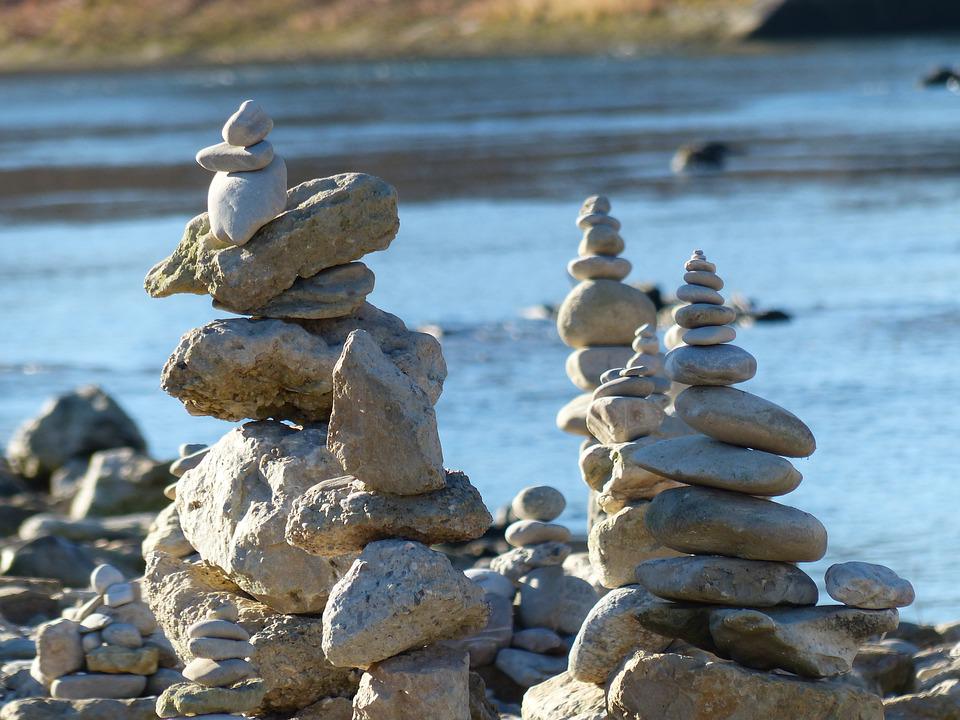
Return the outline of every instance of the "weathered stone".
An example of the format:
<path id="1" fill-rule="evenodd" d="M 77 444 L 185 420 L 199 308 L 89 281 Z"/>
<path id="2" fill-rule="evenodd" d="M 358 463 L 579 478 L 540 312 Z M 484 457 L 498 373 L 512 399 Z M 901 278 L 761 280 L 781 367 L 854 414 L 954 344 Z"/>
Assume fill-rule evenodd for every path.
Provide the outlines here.
<path id="1" fill-rule="evenodd" d="M 614 280 L 601 279 L 581 282 L 566 297 L 558 311 L 557 328 L 563 343 L 575 348 L 600 345 L 631 345 L 636 327 L 655 322 L 656 311 L 653 304 L 642 291 Z"/>
<path id="2" fill-rule="evenodd" d="M 347 337 L 353 330 L 362 329 L 371 334 L 391 361 L 423 389 L 433 403 L 439 398 L 446 370 L 438 342 L 430 335 L 408 331 L 400 319 L 365 303 L 354 315 L 342 318 L 293 322 L 271 319 L 252 320 L 244 318 L 217 320 L 185 334 L 164 367 L 162 385 L 167 392 L 181 400 L 190 414 L 212 416 L 231 421 L 274 418 L 306 422 L 327 421 L 333 402 L 333 371 Z"/>
<path id="3" fill-rule="evenodd" d="M 673 640 L 645 629 L 638 620 L 638 609 L 653 601 L 652 596 L 639 585 L 629 585 L 611 591 L 597 602 L 586 618 L 577 635 L 570 652 L 569 672 L 576 680 L 604 685 L 610 674 L 632 651 L 662 652 Z"/>
<path id="4" fill-rule="evenodd" d="M 482 676 L 475 672 L 470 672 L 468 677 L 469 689 L 469 704 L 470 720 L 500 720 L 500 714 L 497 709 L 487 696 L 487 692 L 486 685 Z M 350 720 L 348 717 L 343 720 Z"/>
<path id="5" fill-rule="evenodd" d="M 188 663 L 183 671 L 184 677 L 201 685 L 213 687 L 226 687 L 251 678 L 255 675 L 254 669 L 250 663 L 243 659 L 236 658 L 221 660 L 213 660 L 205 658 L 195 658 Z"/>
<path id="6" fill-rule="evenodd" d="M 638 564 L 649 559 L 675 556 L 677 552 L 662 545 L 647 528 L 646 518 L 650 503 L 639 502 L 601 520 L 592 527 L 588 536 L 588 547 L 591 563 L 604 587 L 616 588 L 637 583 L 636 570 Z"/>
<path id="7" fill-rule="evenodd" d="M 900 695 L 908 693 L 913 684 L 916 667 L 914 656 L 919 650 L 916 646 L 901 640 L 885 639 L 874 642 L 868 642 L 859 649 L 853 663 L 853 674 L 863 679 L 869 689 L 882 697 L 892 695 Z"/>
<path id="8" fill-rule="evenodd" d="M 291 717 L 291 720 L 352 720 L 353 716 L 352 698 L 342 697 L 323 698 L 323 699 L 301 710 Z"/>
<path id="9" fill-rule="evenodd" d="M 412 379 L 401 371 L 384 355 L 371 335 L 361 330 L 354 330 L 348 337 L 333 372 L 333 406 L 328 436 L 328 448 L 339 460 L 345 472 L 359 478 L 369 489 L 399 495 L 416 495 L 443 488 L 445 479 L 442 454 L 435 415 L 430 398 Z"/>
<path id="10" fill-rule="evenodd" d="M 666 374 L 672 381 L 688 385 L 707 386 L 725 386 L 746 381 L 755 376 L 757 367 L 756 359 L 748 352 L 735 345 L 724 344 L 708 346 L 682 346 L 674 349 L 666 355 L 664 367 Z"/>
<path id="11" fill-rule="evenodd" d="M 655 403 L 647 399 L 631 397 L 602 397 L 590 403 L 586 417 L 587 430 L 600 441 L 607 444 L 629 442 L 652 433 L 658 428 L 664 417 L 663 410 Z"/>
<path id="12" fill-rule="evenodd" d="M 718 442 L 702 435 L 691 435 L 643 445 L 633 444 L 620 449 L 620 461 L 626 467 L 637 467 L 684 483 L 711 487 L 753 495 L 772 496 L 787 494 L 800 484 L 802 477 L 789 461 L 777 455 Z"/>
<path id="13" fill-rule="evenodd" d="M 128 448 L 121 448 L 96 452 L 91 457 L 86 473 L 80 481 L 70 509 L 71 517 L 77 519 L 92 516 L 115 515 L 137 512 L 158 510 L 166 506 L 167 502 L 163 495 L 163 488 L 173 479 L 169 471 L 169 463 L 156 462 L 141 452 Z"/>
<path id="14" fill-rule="evenodd" d="M 550 486 L 542 485 L 540 486 L 528 486 L 519 491 L 512 501 L 511 507 L 515 515 L 522 520 L 534 520 L 544 522 L 551 522 L 561 515 L 566 506 L 566 500 L 560 491 Z"/>
<path id="15" fill-rule="evenodd" d="M 861 562 L 849 562 L 832 565 L 826 572 L 825 583 L 828 594 L 835 600 L 846 605 L 868 609 L 882 609 L 908 606 L 915 600 L 915 592 L 910 582 L 900 577 L 891 569 L 881 565 Z"/>
<path id="16" fill-rule="evenodd" d="M 191 682 L 182 682 L 168 687 L 157 700 L 157 713 L 161 718 L 173 717 L 177 715 L 205 715 L 211 713 L 251 713 L 260 707 L 265 691 L 264 682 L 259 679 L 243 680 L 231 687 L 210 687 Z"/>
<path id="17" fill-rule="evenodd" d="M 79 627 L 77 623 L 67 619 L 60 618 L 40 625 L 36 634 L 36 645 L 37 655 L 33 662 L 30 674 L 39 682 L 48 686 L 57 678 L 82 669 L 84 664 L 84 654 L 82 646 Z"/>
<path id="18" fill-rule="evenodd" d="M 503 575 L 511 580 L 516 581 L 536 568 L 561 565 L 571 552 L 570 544 L 558 542 L 548 542 L 529 547 L 516 548 L 492 559 L 490 565 L 491 569 Z"/>
<path id="19" fill-rule="evenodd" d="M 95 699 L 73 700 L 40 697 L 16 700 L 3 706 L 0 712 L 0 720 L 120 720 L 156 720 L 155 705 L 155 698 L 150 697 L 126 699 Z"/>
<path id="20" fill-rule="evenodd" d="M 566 641 L 554 631 L 547 628 L 530 628 L 521 630 L 514 634 L 510 643 L 512 647 L 536 653 L 547 654 L 566 654 Z"/>
<path id="21" fill-rule="evenodd" d="M 143 644 L 143 639 L 137 627 L 131 624 L 125 623 L 113 622 L 102 630 L 102 640 L 105 644 L 133 649 L 140 648 Z"/>
<path id="22" fill-rule="evenodd" d="M 20 476 L 42 487 L 53 472 L 73 458 L 84 458 L 100 450 L 126 446 L 138 450 L 145 449 L 146 443 L 134 422 L 114 400 L 97 386 L 85 386 L 45 402 L 38 415 L 16 429 L 7 447 L 6 454 L 12 468 Z"/>
<path id="23" fill-rule="evenodd" d="M 775 404 L 744 391 L 726 387 L 689 387 L 678 395 L 675 402 L 675 409 L 680 418 L 696 430 L 717 440 L 731 444 L 791 457 L 805 457 L 813 453 L 816 447 L 815 439 L 807 426 L 793 414 Z"/>
<path id="24" fill-rule="evenodd" d="M 186 538 L 181 527 L 176 504 L 171 503 L 155 517 L 148 534 L 144 539 L 141 548 L 144 557 L 157 552 L 162 552 L 181 558 L 194 554 L 196 551 Z"/>
<path id="25" fill-rule="evenodd" d="M 315 485 L 293 502 L 286 525 L 286 540 L 292 546 L 315 555 L 331 556 L 360 551 L 370 542 L 391 538 L 404 538 L 428 544 L 467 541 L 481 536 L 493 521 L 479 493 L 463 473 L 449 472 L 443 489 L 416 496 L 387 495 L 367 490 L 364 484 L 349 476 L 330 479 Z"/>
<path id="26" fill-rule="evenodd" d="M 395 189 L 378 178 L 361 174 L 344 174 L 308 181 L 287 191 L 286 212 L 265 226 L 243 247 L 224 247 L 211 236 L 209 218 L 204 213 L 190 221 L 177 248 L 171 256 L 151 269 L 144 283 L 151 297 L 161 297 L 182 292 L 200 294 L 209 292 L 215 299 L 236 310 L 259 308 L 291 287 L 298 278 L 309 278 L 327 268 L 351 262 L 370 252 L 386 249 L 395 236 L 399 226 L 396 207 L 397 198 Z"/>
<path id="27" fill-rule="evenodd" d="M 369 544 L 345 575 L 333 589 L 323 614 L 323 648 L 329 660 L 339 666 L 365 667 L 414 647 L 420 647 L 436 640 L 470 635 L 482 629 L 487 622 L 488 610 L 483 601 L 483 592 L 459 571 L 454 569 L 445 556 L 415 542 L 399 540 L 385 540 Z"/>
<path id="28" fill-rule="evenodd" d="M 584 393 L 571 400 L 558 411 L 555 422 L 558 428 L 563 431 L 572 434 L 592 437 L 586 423 L 587 412 L 592 402 L 592 393 Z"/>
<path id="29" fill-rule="evenodd" d="M 184 678 L 179 671 L 168 668 L 160 667 L 156 672 L 147 678 L 147 685 L 145 689 L 144 694 L 155 698 L 174 685 L 184 682 Z"/>
<path id="30" fill-rule="evenodd" d="M 668 547 L 685 553 L 727 555 L 746 559 L 791 562 L 812 562 L 824 557 L 827 545 L 827 531 L 814 516 L 792 507 L 778 504 L 768 500 L 732 492 L 691 486 L 672 489 L 659 494 L 651 503 L 646 519 L 647 526 L 658 541 Z"/>
<path id="31" fill-rule="evenodd" d="M 352 557 L 332 559 L 318 557 L 288 544 L 283 534 L 295 499 L 321 480 L 341 474 L 339 463 L 326 448 L 323 428 L 294 429 L 279 422 L 255 422 L 246 424 L 229 432 L 210 449 L 208 457 L 201 466 L 186 473 L 179 482 L 176 505 L 184 535 L 204 560 L 220 567 L 242 588 L 279 612 L 306 613 L 321 611 L 333 586 L 352 561 Z"/>
<path id="32" fill-rule="evenodd" d="M 601 375 L 611 368 L 625 367 L 633 353 L 632 349 L 625 345 L 607 345 L 586 347 L 574 350 L 566 359 L 565 367 L 567 375 L 576 386 L 585 391 L 593 391 L 599 386 Z"/>
<path id="33" fill-rule="evenodd" d="M 601 489 L 604 494 L 608 494 L 624 503 L 633 501 L 650 499 L 667 489 L 678 487 L 679 483 L 663 475 L 652 472 L 636 464 L 632 458 L 633 454 L 643 448 L 661 443 L 662 435 L 659 430 L 652 435 L 640 438 L 634 441 L 609 446 L 612 465 L 609 480 Z"/>
<path id="34" fill-rule="evenodd" d="M 768 607 L 780 605 L 815 605 L 819 595 L 815 582 L 796 566 L 788 563 L 769 562 L 717 556 L 685 556 L 681 557 L 649 560 L 637 566 L 636 575 L 640 583 L 658 597 L 671 600 L 748 607 Z"/>
<path id="35" fill-rule="evenodd" d="M 613 467 L 612 446 L 588 441 L 586 447 L 582 448 L 579 457 L 579 465 L 581 472 L 581 476 L 587 486 L 593 490 L 598 491 L 610 480 Z"/>
<path id="36" fill-rule="evenodd" d="M 603 720 L 607 717 L 604 689 L 594 684 L 577 681 L 569 672 L 563 672 L 529 689 L 523 696 L 522 713 L 522 720 Z"/>
<path id="37" fill-rule="evenodd" d="M 66 699 L 112 698 L 117 699 L 138 697 L 146 687 L 147 678 L 142 675 L 128 674 L 106 674 L 88 673 L 66 675 L 54 680 L 50 687 L 51 695 L 56 698 Z"/>
<path id="38" fill-rule="evenodd" d="M 105 645 L 86 653 L 86 667 L 89 672 L 100 673 L 128 673 L 136 675 L 149 675 L 157 671 L 159 654 L 156 648 L 150 647 L 130 648 Z"/>
<path id="39" fill-rule="evenodd" d="M 567 670 L 567 658 L 563 656 L 541 654 L 513 648 L 505 648 L 498 653 L 495 664 L 498 669 L 509 677 L 520 687 L 528 688 L 543 682 Z"/>
<path id="40" fill-rule="evenodd" d="M 530 546 L 547 542 L 566 542 L 570 540 L 571 536 L 570 530 L 563 525 L 535 520 L 519 520 L 506 527 L 504 538 L 507 543 L 515 547 Z"/>
<path id="41" fill-rule="evenodd" d="M 731 342 L 736 339 L 736 332 L 734 328 L 728 325 L 710 326 L 689 329 L 684 332 L 682 336 L 683 342 L 690 346 L 709 346 Z"/>
<path id="42" fill-rule="evenodd" d="M 469 673 L 466 653 L 450 648 L 432 646 L 393 657 L 371 666 L 362 676 L 357 694 L 354 698 L 354 720 L 408 720 L 412 718 L 434 718 L 448 720 L 470 720 Z"/>
<path id="43" fill-rule="evenodd" d="M 674 654 L 657 655 L 639 652 L 614 676 L 607 694 L 610 717 L 619 720 L 809 720 L 883 720 L 884 714 L 879 697 L 848 684 L 827 682 L 813 683 L 784 675 L 756 672 L 731 663 L 711 662 L 705 659 Z"/>

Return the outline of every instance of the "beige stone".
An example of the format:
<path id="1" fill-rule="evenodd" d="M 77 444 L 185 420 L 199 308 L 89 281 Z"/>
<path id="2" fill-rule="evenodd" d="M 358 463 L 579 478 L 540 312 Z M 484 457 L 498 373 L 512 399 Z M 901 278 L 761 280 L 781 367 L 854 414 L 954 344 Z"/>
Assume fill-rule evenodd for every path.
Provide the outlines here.
<path id="1" fill-rule="evenodd" d="M 677 482 L 664 475 L 649 471 L 632 461 L 632 456 L 642 448 L 653 447 L 662 442 L 658 432 L 651 436 L 641 438 L 632 442 L 610 446 L 613 466 L 608 483 L 603 488 L 603 493 L 613 496 L 624 502 L 645 499 L 651 499 L 663 491 L 678 486 Z"/>
<path id="2" fill-rule="evenodd" d="M 258 678 L 242 681 L 230 687 L 211 687 L 191 682 L 180 682 L 168 687 L 157 700 L 157 709 L 159 717 L 171 717 L 181 715 L 196 715 L 205 716 L 212 713 L 251 713 L 260 707 L 265 691 L 264 682 Z"/>
<path id="3" fill-rule="evenodd" d="M 598 225 L 588 227 L 578 248 L 578 254 L 582 256 L 594 254 L 613 256 L 621 254 L 625 248 L 625 243 L 617 230 L 609 225 Z"/>
<path id="4" fill-rule="evenodd" d="M 736 337 L 736 332 L 733 327 L 726 325 L 722 326 L 711 326 L 689 329 L 684 332 L 682 338 L 684 343 L 690 346 L 708 346 L 732 342 Z"/>
<path id="5" fill-rule="evenodd" d="M 631 348 L 624 345 L 606 345 L 604 346 L 594 346 L 576 349 L 568 355 L 565 365 L 567 375 L 574 384 L 583 391 L 594 391 L 599 385 L 601 375 L 611 368 L 625 367 L 632 354 Z"/>
<path id="6" fill-rule="evenodd" d="M 724 288 L 724 282 L 716 273 L 704 270 L 690 270 L 685 273 L 683 277 L 684 282 L 688 284 L 703 286 L 718 291 Z"/>
<path id="7" fill-rule="evenodd" d="M 732 308 L 721 304 L 695 303 L 680 307 L 675 311 L 674 316 L 675 321 L 679 327 L 687 329 L 708 326 L 728 325 L 736 320 L 736 311 Z"/>
<path id="8" fill-rule="evenodd" d="M 656 390 L 656 383 L 652 377 L 642 377 L 624 376 L 606 382 L 595 390 L 593 394 L 594 400 L 604 397 L 612 397 L 616 396 L 640 398 L 645 398 Z M 638 368 L 629 368 L 633 370 Z"/>
<path id="9" fill-rule="evenodd" d="M 522 720 L 581 720 L 603 720 L 606 715 L 606 706 L 603 688 L 591 683 L 585 683 L 577 680 L 568 672 L 564 672 L 548 680 L 532 687 L 524 694 L 521 714 Z"/>
<path id="10" fill-rule="evenodd" d="M 594 437 L 607 444 L 629 442 L 652 433 L 660 426 L 664 416 L 663 410 L 655 403 L 645 399 L 632 397 L 603 397 L 590 403 L 586 417 L 587 428 Z"/>
<path id="11" fill-rule="evenodd" d="M 559 334 L 564 343 L 571 347 L 578 348 L 597 345 L 630 345 L 636 328 L 641 325 L 655 322 L 655 309 L 652 303 L 642 291 L 614 280 L 596 280 L 580 282 L 564 300 L 559 310 L 557 324 Z"/>
<path id="12" fill-rule="evenodd" d="M 31 667 L 31 674 L 35 680 L 49 687 L 56 678 L 82 669 L 84 664 L 84 654 L 80 634 L 80 626 L 74 621 L 62 617 L 42 624 L 37 628 L 36 637 L 37 655 Z"/>
<path id="13" fill-rule="evenodd" d="M 556 417 L 556 426 L 563 431 L 572 434 L 590 437 L 591 434 L 587 427 L 586 420 L 587 412 L 592 401 L 592 393 L 585 393 L 576 397 L 561 408 Z"/>
<path id="14" fill-rule="evenodd" d="M 157 671 L 159 656 L 157 648 L 148 646 L 137 648 L 130 648 L 105 645 L 86 653 L 86 667 L 89 672 L 100 673 L 128 673 L 136 675 L 151 675 Z"/>
<path id="15" fill-rule="evenodd" d="M 609 481 L 614 465 L 611 447 L 617 447 L 593 442 L 582 449 L 579 456 L 579 464 L 582 479 L 589 488 L 598 491 Z"/>
<path id="16" fill-rule="evenodd" d="M 572 548 L 565 542 L 548 542 L 529 547 L 519 547 L 491 559 L 490 568 L 513 581 L 517 581 L 521 578 L 537 568 L 557 565 L 561 565 L 570 554 Z"/>
<path id="17" fill-rule="evenodd" d="M 621 281 L 630 273 L 632 266 L 630 262 L 624 258 L 601 255 L 588 255 L 573 259 L 568 264 L 567 269 L 570 275 L 579 281 L 605 279 Z"/>
<path id="18" fill-rule="evenodd" d="M 668 353 L 665 359 L 664 368 L 666 374 L 672 381 L 688 385 L 718 385 L 723 386 L 747 381 L 756 375 L 757 364 L 755 358 L 749 353 L 735 345 L 723 344 L 719 345 L 699 346 L 689 345 L 676 348 Z"/>
<path id="19" fill-rule="evenodd" d="M 519 520 L 506 527 L 504 538 L 507 543 L 515 547 L 530 546 L 546 542 L 566 542 L 570 540 L 571 536 L 569 529 L 562 525 L 554 523 L 548 523 L 535 520 Z"/>
<path id="20" fill-rule="evenodd" d="M 155 698 L 149 697 L 126 699 L 113 699 L 97 698 L 73 700 L 42 697 L 36 697 L 11 701 L 4 705 L 0 711 L 0 720 L 156 720 L 156 714 L 154 710 Z"/>
<path id="21" fill-rule="evenodd" d="M 676 556 L 676 552 L 660 544 L 647 528 L 646 517 L 650 503 L 642 502 L 626 507 L 598 522 L 591 528 L 588 538 L 588 549 L 591 563 L 604 587 L 614 588 L 637 583 L 636 569 L 638 564 L 650 559 Z"/>
<path id="22" fill-rule="evenodd" d="M 692 304 L 707 304 L 722 305 L 724 301 L 722 296 L 716 291 L 706 287 L 698 285 L 685 284 L 679 287 L 675 294 L 678 300 Z"/>
<path id="23" fill-rule="evenodd" d="M 144 675 L 87 673 L 65 675 L 54 680 L 50 687 L 51 694 L 54 698 L 71 699 L 110 698 L 114 699 L 131 698 L 139 696 L 146 687 L 147 679 Z"/>
<path id="24" fill-rule="evenodd" d="M 253 666 L 247 660 L 236 658 L 221 660 L 213 660 L 205 658 L 196 658 L 188 662 L 182 673 L 184 677 L 199 684 L 210 687 L 227 687 L 254 677 L 255 673 Z"/>
<path id="25" fill-rule="evenodd" d="M 544 522 L 551 522 L 561 515 L 567 505 L 563 494 L 554 487 L 543 485 L 526 487 L 520 490 L 512 501 L 511 507 L 515 515 L 522 520 L 534 520 Z"/>

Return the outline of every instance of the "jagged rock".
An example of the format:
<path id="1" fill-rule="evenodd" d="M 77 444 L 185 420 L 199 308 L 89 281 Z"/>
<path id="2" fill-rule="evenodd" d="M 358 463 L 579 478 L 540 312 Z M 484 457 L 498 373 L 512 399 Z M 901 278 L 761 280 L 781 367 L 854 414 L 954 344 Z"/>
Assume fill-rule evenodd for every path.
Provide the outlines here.
<path id="1" fill-rule="evenodd" d="M 290 613 L 320 613 L 325 604 L 330 590 L 352 561 L 353 557 L 330 559 L 318 557 L 286 543 L 284 531 L 294 500 L 316 483 L 341 473 L 339 464 L 326 448 L 323 428 L 294 429 L 279 422 L 252 422 L 230 431 L 212 447 L 203 463 L 180 478 L 175 504 L 184 536 L 204 560 L 219 567 L 244 590 L 279 612 Z"/>
<path id="2" fill-rule="evenodd" d="M 145 279 L 145 287 L 152 297 L 161 297 L 179 293 L 210 294 L 221 304 L 236 312 L 247 314 L 264 305 L 291 287 L 298 278 L 309 278 L 327 268 L 351 262 L 370 252 L 387 249 L 399 228 L 394 187 L 373 176 L 352 173 L 307 181 L 287 191 L 286 211 L 258 231 L 243 247 L 225 246 L 212 237 L 207 213 L 190 220 L 178 246 L 172 255 L 152 268 Z"/>
<path id="3" fill-rule="evenodd" d="M 522 720 L 604 720 L 607 716 L 604 689 L 594 684 L 577 681 L 569 672 L 563 672 L 548 680 L 532 687 L 524 694 L 522 706 Z"/>
<path id="4" fill-rule="evenodd" d="M 349 476 L 324 481 L 312 487 L 292 504 L 286 527 L 286 539 L 290 545 L 316 555 L 329 556 L 361 551 L 369 542 L 391 538 L 409 539 L 428 544 L 467 541 L 481 536 L 493 521 L 479 493 L 463 473 L 449 471 L 444 489 L 414 496 L 389 495 L 368 491 L 363 484 Z"/>
<path id="5" fill-rule="evenodd" d="M 647 559 L 677 556 L 677 552 L 662 545 L 647 528 L 646 517 L 650 503 L 641 501 L 601 520 L 592 527 L 588 536 L 588 549 L 591 563 L 604 587 L 613 588 L 635 584 L 637 580 L 636 567 Z"/>
<path id="6" fill-rule="evenodd" d="M 71 518 L 78 519 L 93 516 L 121 515 L 131 513 L 159 510 L 167 504 L 162 489 L 174 479 L 169 470 L 170 462 L 157 462 L 141 452 L 128 448 L 121 448 L 96 452 L 91 457 L 85 474 L 79 482 L 70 510 Z"/>
<path id="7" fill-rule="evenodd" d="M 771 720 L 884 720 L 884 714 L 880 699 L 868 692 L 847 684 L 832 682 L 811 682 L 789 676 L 753 671 L 735 664 L 673 654 L 652 654 L 637 652 L 613 678 L 607 694 L 610 717 L 623 720 Z"/>
<path id="8" fill-rule="evenodd" d="M 74 700 L 47 698 L 33 698 L 16 700 L 4 706 L 0 712 L 0 720 L 120 720 L 156 720 L 154 697 L 128 699 L 92 699 Z"/>
<path id="9" fill-rule="evenodd" d="M 371 335 L 389 359 L 423 389 L 433 404 L 439 397 L 447 373 L 438 341 L 426 334 L 409 331 L 400 319 L 365 303 L 354 315 L 334 319 L 293 322 L 271 319 L 254 320 L 243 318 L 216 320 L 186 333 L 164 367 L 161 387 L 183 402 L 188 412 L 195 415 L 208 415 L 231 421 L 274 418 L 308 423 L 328 420 L 333 400 L 333 370 L 348 336 L 354 330 L 363 329 Z"/>
<path id="10" fill-rule="evenodd" d="M 356 329 L 348 337 L 333 372 L 333 405 L 328 435 L 328 448 L 339 460 L 346 473 L 356 477 L 372 490 L 399 495 L 417 495 L 444 487 L 445 478 L 442 453 L 434 410 L 430 399 L 424 391 L 386 357 L 370 334 Z"/>
<path id="11" fill-rule="evenodd" d="M 37 417 L 27 421 L 15 431 L 7 447 L 7 457 L 13 469 L 21 476 L 42 487 L 52 473 L 72 458 L 85 458 L 97 451 L 121 447 L 143 450 L 146 444 L 135 423 L 114 400 L 97 386 L 85 386 L 47 401 Z"/>
<path id="12" fill-rule="evenodd" d="M 332 591 L 323 615 L 323 648 L 329 660 L 339 666 L 364 667 L 415 647 L 421 647 L 437 640 L 470 635 L 482 629 L 489 617 L 482 590 L 452 566 L 446 557 L 416 542 L 400 540 L 385 540 L 369 544 Z"/>

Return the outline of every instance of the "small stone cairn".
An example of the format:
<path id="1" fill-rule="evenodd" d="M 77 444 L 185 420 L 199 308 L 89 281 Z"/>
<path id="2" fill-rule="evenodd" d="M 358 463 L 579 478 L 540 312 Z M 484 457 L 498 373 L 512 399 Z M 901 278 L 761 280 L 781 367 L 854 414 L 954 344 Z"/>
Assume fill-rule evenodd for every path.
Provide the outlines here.
<path id="1" fill-rule="evenodd" d="M 31 667 L 31 676 L 50 690 L 51 697 L 68 700 L 79 700 L 97 698 L 127 699 L 158 694 L 171 684 L 183 680 L 177 669 L 179 662 L 168 642 L 158 630 L 153 614 L 140 598 L 137 584 L 126 581 L 121 572 L 110 565 L 99 565 L 92 571 L 90 583 L 94 596 L 79 606 L 64 610 L 63 617 L 41 625 L 37 632 L 37 654 Z"/>

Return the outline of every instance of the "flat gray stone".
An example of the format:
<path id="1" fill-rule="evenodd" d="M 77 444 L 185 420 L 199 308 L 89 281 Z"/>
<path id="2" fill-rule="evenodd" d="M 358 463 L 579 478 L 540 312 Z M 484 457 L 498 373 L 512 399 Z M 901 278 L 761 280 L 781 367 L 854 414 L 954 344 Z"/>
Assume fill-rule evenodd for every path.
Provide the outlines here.
<path id="1" fill-rule="evenodd" d="M 156 720 L 155 705 L 155 697 L 134 697 L 127 699 L 90 698 L 86 699 L 60 699 L 45 697 L 33 697 L 11 701 L 0 709 L 0 719 L 5 720 Z"/>
<path id="2" fill-rule="evenodd" d="M 747 560 L 718 556 L 685 556 L 681 557 L 646 560 L 637 567 L 636 576 L 640 583 L 654 595 L 669 600 L 728 605 L 740 607 L 767 607 L 781 605 L 815 605 L 819 596 L 815 582 L 795 565 L 787 563 Z"/>
<path id="3" fill-rule="evenodd" d="M 189 644 L 190 652 L 196 657 L 214 660 L 241 659 L 250 658 L 254 653 L 254 648 L 249 642 L 219 638 L 192 638 Z"/>
<path id="4" fill-rule="evenodd" d="M 889 568 L 881 565 L 862 562 L 847 562 L 833 565 L 826 571 L 825 582 L 827 591 L 831 598 L 846 605 L 867 609 L 883 609 L 909 606 L 914 601 L 915 593 L 912 584 Z"/>
<path id="5" fill-rule="evenodd" d="M 222 243 L 239 246 L 245 245 L 257 231 L 284 211 L 287 203 L 287 170 L 284 160 L 276 154 L 269 165 L 260 170 L 249 172 L 219 172 L 215 174 L 208 191 L 208 211 L 211 234 Z"/>
<path id="6" fill-rule="evenodd" d="M 144 675 L 87 673 L 66 675 L 56 679 L 51 685 L 50 690 L 52 697 L 62 699 L 79 699 L 102 698 L 122 699 L 138 697 L 146 687 L 147 679 Z"/>
<path id="7" fill-rule="evenodd" d="M 265 138 L 273 128 L 273 121 L 260 105 L 251 100 L 245 100 L 239 107 L 228 119 L 224 125 L 221 133 L 224 141 L 232 145 L 245 147 L 259 142 Z"/>
<path id="8" fill-rule="evenodd" d="M 701 346 L 689 345 L 675 348 L 666 355 L 664 369 L 667 376 L 673 381 L 681 384 L 703 386 L 724 386 L 747 381 L 755 376 L 757 368 L 756 359 L 749 353 L 737 346 L 728 344 Z"/>
<path id="9" fill-rule="evenodd" d="M 187 630 L 187 636 L 192 639 L 197 638 L 209 638 L 245 641 L 250 639 L 249 633 L 242 627 L 235 622 L 223 619 L 207 619 L 191 624 Z"/>
<path id="10" fill-rule="evenodd" d="M 244 680 L 232 687 L 210 687 L 191 682 L 176 683 L 164 690 L 156 702 L 157 714 L 163 718 L 171 718 L 177 716 L 199 716 L 206 720 L 210 720 L 211 714 L 214 718 L 220 713 L 229 714 L 228 717 L 236 718 L 238 713 L 251 714 L 259 708 L 265 694 L 264 682 L 260 679 Z"/>
<path id="11" fill-rule="evenodd" d="M 690 329 L 699 327 L 728 325 L 736 320 L 736 312 L 733 308 L 720 304 L 694 303 L 677 308 L 674 314 L 675 321 L 680 327 Z"/>
<path id="12" fill-rule="evenodd" d="M 571 537 L 570 530 L 563 525 L 535 520 L 519 520 L 506 527 L 504 538 L 507 543 L 515 547 L 530 546 L 546 542 L 568 542 Z"/>
<path id="13" fill-rule="evenodd" d="M 571 276 L 580 281 L 589 280 L 606 279 L 621 281 L 629 274 L 632 268 L 632 264 L 624 258 L 614 257 L 603 255 L 589 255 L 573 259 L 568 264 L 567 269 Z"/>
<path id="14" fill-rule="evenodd" d="M 269 141 L 263 140 L 248 147 L 237 146 L 226 143 L 221 143 L 203 148 L 195 155 L 196 162 L 203 168 L 212 172 L 243 172 L 260 170 L 270 164 L 274 157 L 273 145 Z"/>
<path id="15" fill-rule="evenodd" d="M 505 576 L 491 569 L 483 568 L 470 568 L 464 571 L 465 576 L 482 588 L 486 594 L 490 594 L 499 595 L 512 600 L 516 592 L 516 589 L 512 581 Z"/>
<path id="16" fill-rule="evenodd" d="M 664 491 L 652 501 L 646 517 L 647 526 L 660 543 L 678 551 L 696 554 L 716 554 L 747 559 L 789 562 L 813 562 L 823 557 L 827 546 L 827 530 L 814 516 L 792 507 L 738 493 L 699 487 L 683 487 Z"/>

